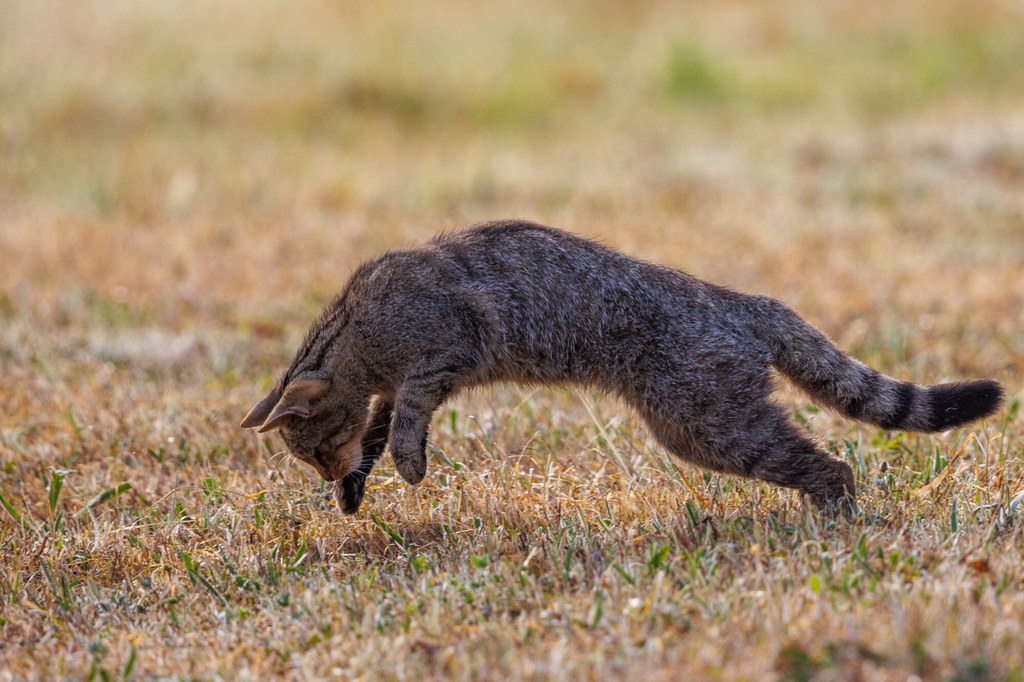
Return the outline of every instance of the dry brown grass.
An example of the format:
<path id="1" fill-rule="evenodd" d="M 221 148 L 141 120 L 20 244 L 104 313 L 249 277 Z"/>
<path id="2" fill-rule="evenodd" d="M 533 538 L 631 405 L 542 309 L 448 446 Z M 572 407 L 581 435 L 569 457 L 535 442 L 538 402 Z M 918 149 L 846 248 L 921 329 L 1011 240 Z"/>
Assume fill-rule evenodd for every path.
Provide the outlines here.
<path id="1" fill-rule="evenodd" d="M 0 496 L 0 679 L 66 678 L 549 678 L 1020 679 L 1024 668 L 1022 417 L 1024 251 L 1024 13 L 1012 2 L 707 3 L 704 8 L 666 2 L 573 4 L 448 2 L 377 8 L 326 3 L 15 2 L 0 17 Z M 781 296 L 862 359 L 890 373 L 919 381 L 990 375 L 1006 383 L 1010 407 L 985 424 L 934 438 L 885 433 L 817 412 L 795 393 L 783 398 L 858 471 L 861 515 L 838 525 L 804 513 L 787 491 L 690 470 L 669 459 L 618 404 L 592 395 L 502 388 L 459 397 L 437 415 L 429 479 L 412 490 L 382 464 L 358 516 L 345 518 L 324 501 L 316 476 L 282 456 L 280 441 L 239 432 L 235 424 L 290 358 L 305 326 L 362 258 L 474 219 L 524 216 L 561 226 L 718 282 Z"/>

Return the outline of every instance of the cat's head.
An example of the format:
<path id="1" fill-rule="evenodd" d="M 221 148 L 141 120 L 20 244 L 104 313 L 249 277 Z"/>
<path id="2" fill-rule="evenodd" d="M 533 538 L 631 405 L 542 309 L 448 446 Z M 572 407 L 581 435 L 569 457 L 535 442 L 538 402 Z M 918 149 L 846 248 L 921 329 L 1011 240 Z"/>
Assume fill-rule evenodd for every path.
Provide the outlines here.
<path id="1" fill-rule="evenodd" d="M 278 429 L 291 454 L 301 461 L 312 466 L 327 482 L 340 480 L 360 466 L 362 457 L 361 438 L 366 429 L 369 401 L 367 396 L 359 396 L 349 384 L 333 381 L 328 374 L 320 372 L 304 372 L 290 378 L 286 383 L 278 385 L 253 407 L 241 423 L 241 428 L 257 428 L 260 433 Z"/>

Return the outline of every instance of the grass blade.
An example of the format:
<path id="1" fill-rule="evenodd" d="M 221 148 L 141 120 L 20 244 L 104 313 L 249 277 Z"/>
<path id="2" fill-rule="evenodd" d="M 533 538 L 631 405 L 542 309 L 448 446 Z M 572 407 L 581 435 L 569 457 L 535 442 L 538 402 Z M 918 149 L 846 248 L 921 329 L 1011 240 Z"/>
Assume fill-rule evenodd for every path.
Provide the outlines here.
<path id="1" fill-rule="evenodd" d="M 32 531 L 34 528 L 3 495 L 0 495 L 0 504 L 11 518 L 20 526 L 26 530 Z"/>
<path id="2" fill-rule="evenodd" d="M 120 496 L 133 488 L 129 482 L 124 482 L 120 484 L 104 490 L 89 501 L 84 508 L 77 513 L 76 517 L 85 513 Z"/>
<path id="3" fill-rule="evenodd" d="M 188 553 L 182 550 L 180 554 L 187 573 L 193 583 L 198 582 L 212 594 L 222 605 L 226 610 L 228 606 L 227 600 L 216 587 L 201 571 L 198 565 L 191 557 Z"/>
<path id="4" fill-rule="evenodd" d="M 1007 513 L 1008 516 L 1013 516 L 1017 508 L 1024 500 L 1024 490 L 1022 490 L 1013 499 L 1008 506 Z"/>
<path id="5" fill-rule="evenodd" d="M 443 451 L 429 443 L 427 443 L 425 448 L 429 451 L 444 463 L 455 471 L 459 471 L 461 468 L 461 464 L 450 459 Z"/>
<path id="6" fill-rule="evenodd" d="M 370 515 L 372 522 L 384 531 L 389 536 L 401 547 L 404 549 L 407 547 L 406 540 L 396 531 L 382 519 L 372 512 Z"/>
<path id="7" fill-rule="evenodd" d="M 53 471 L 51 475 L 51 480 L 48 489 L 48 500 L 50 515 L 51 519 L 55 512 L 63 486 L 65 478 L 64 473 L 59 471 Z"/>
<path id="8" fill-rule="evenodd" d="M 134 671 L 137 658 L 137 649 L 132 645 L 128 659 L 123 669 L 122 675 L 122 679 L 126 680 L 130 679 Z"/>

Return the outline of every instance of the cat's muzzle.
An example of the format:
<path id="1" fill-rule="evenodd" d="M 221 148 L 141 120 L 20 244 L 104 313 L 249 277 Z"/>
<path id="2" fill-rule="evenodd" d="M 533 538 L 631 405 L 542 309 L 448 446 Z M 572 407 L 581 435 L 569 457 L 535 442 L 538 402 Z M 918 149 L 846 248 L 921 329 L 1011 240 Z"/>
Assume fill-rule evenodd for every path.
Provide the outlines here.
<path id="1" fill-rule="evenodd" d="M 329 454 L 314 453 L 314 456 L 306 461 L 314 467 L 324 480 L 329 482 L 341 480 L 348 474 L 357 469 L 361 462 L 362 449 L 361 444 L 361 439 L 358 435 Z"/>

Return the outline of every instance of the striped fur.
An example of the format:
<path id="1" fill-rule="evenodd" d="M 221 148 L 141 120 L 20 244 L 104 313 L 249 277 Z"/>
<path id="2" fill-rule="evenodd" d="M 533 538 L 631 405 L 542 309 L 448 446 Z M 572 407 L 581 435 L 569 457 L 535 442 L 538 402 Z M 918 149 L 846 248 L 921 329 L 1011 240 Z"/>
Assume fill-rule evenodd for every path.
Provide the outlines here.
<path id="1" fill-rule="evenodd" d="M 849 356 L 783 304 L 767 297 L 752 297 L 748 306 L 753 318 L 755 334 L 771 349 L 773 365 L 819 404 L 833 409 L 848 417 L 888 429 L 931 433 L 951 429 L 993 414 L 1002 402 L 1002 388 L 997 382 L 989 380 L 966 381 L 928 386 L 900 381 L 884 375 Z"/>
<path id="2" fill-rule="evenodd" d="M 335 484 L 341 509 L 354 513 L 362 500 L 366 478 L 387 444 L 400 475 L 415 484 L 426 474 L 425 444 L 432 414 L 445 399 L 462 389 L 500 381 L 591 386 L 618 394 L 643 417 L 658 441 L 676 455 L 699 466 L 795 488 L 820 507 L 853 503 L 854 483 L 851 467 L 827 454 L 771 399 L 773 367 L 820 403 L 853 418 L 886 428 L 930 432 L 951 428 L 993 414 L 1001 403 L 1001 387 L 992 380 L 920 386 L 888 378 L 847 355 L 783 304 L 768 297 L 747 295 L 704 282 L 678 271 L 635 259 L 568 233 L 526 222 L 506 221 L 475 226 L 440 236 L 420 247 L 386 253 L 360 267 L 337 298 L 314 323 L 281 381 L 247 414 L 242 427 L 279 428 L 290 451 Z"/>

